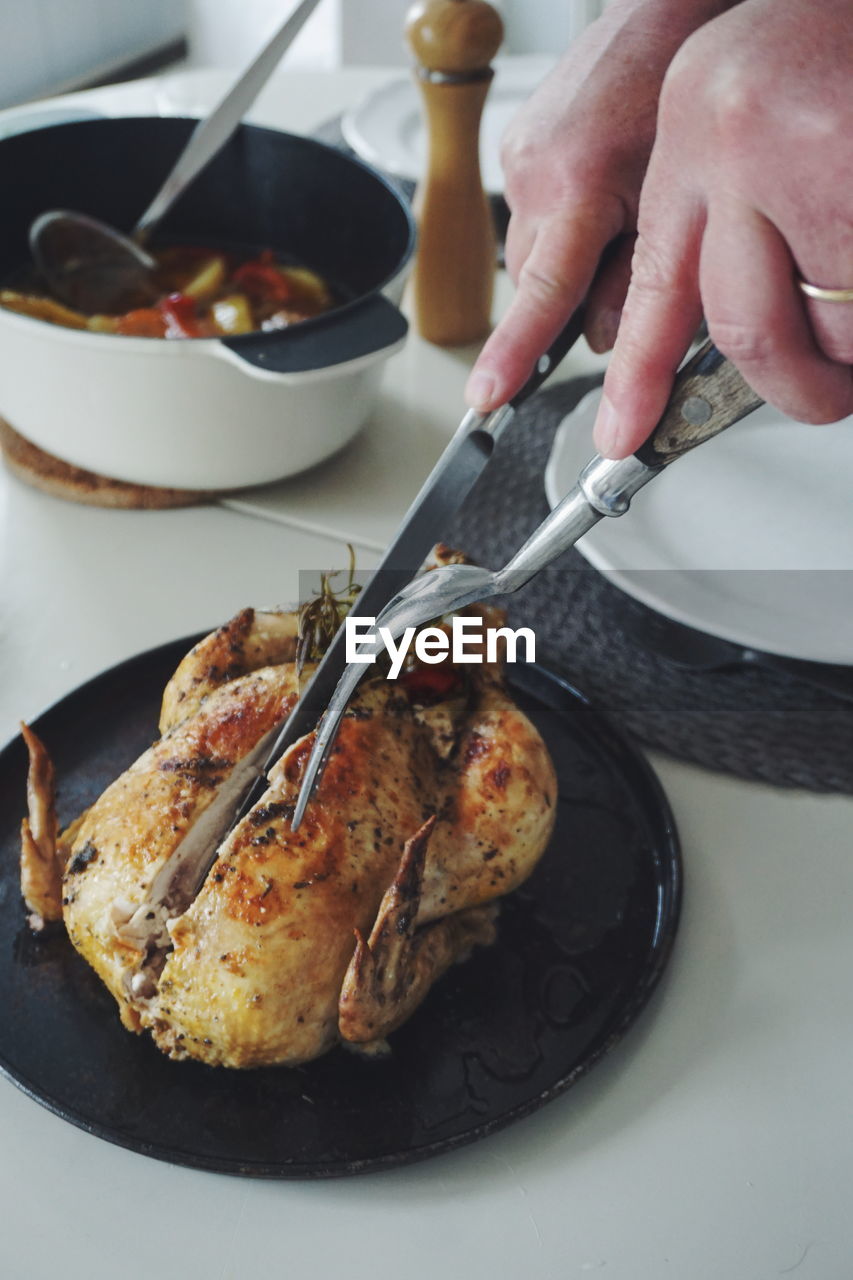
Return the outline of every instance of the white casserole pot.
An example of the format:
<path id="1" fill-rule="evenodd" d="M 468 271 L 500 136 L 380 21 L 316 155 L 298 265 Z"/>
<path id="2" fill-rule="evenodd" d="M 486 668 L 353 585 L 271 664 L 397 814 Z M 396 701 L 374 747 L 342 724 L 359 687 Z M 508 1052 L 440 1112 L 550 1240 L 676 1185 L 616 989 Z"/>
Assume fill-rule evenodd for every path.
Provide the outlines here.
<path id="1" fill-rule="evenodd" d="M 406 203 L 379 175 L 357 161 L 312 140 L 244 125 L 168 216 L 157 241 L 253 249 L 272 248 L 319 271 L 345 302 L 333 311 L 284 330 L 225 339 L 147 339 L 66 329 L 0 309 L 0 412 L 24 437 L 68 462 L 123 481 L 191 489 L 225 489 L 263 483 L 302 471 L 332 454 L 351 439 L 372 409 L 384 361 L 404 343 L 407 325 L 398 308 L 414 245 L 414 226 Z M 0 140 L 0 182 L 10 198 L 0 213 L 0 283 L 9 281 L 27 260 L 27 229 L 37 213 L 54 206 L 83 210 L 127 230 L 171 163 L 195 122 L 170 118 L 76 121 Z"/>

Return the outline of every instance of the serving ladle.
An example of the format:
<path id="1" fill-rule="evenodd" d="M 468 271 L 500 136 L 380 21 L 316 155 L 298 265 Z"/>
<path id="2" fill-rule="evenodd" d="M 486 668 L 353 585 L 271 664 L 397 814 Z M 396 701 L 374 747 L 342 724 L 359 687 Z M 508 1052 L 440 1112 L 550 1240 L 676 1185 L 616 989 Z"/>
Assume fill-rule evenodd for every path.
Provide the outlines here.
<path id="1" fill-rule="evenodd" d="M 320 0 L 301 0 L 207 117 L 199 122 L 172 169 L 129 236 L 89 215 L 66 210 L 51 210 L 40 215 L 30 227 L 29 242 L 35 264 L 53 297 L 87 314 L 114 313 L 155 301 L 160 292 L 155 283 L 156 262 L 144 248 L 159 223 L 183 192 L 228 140 Z"/>

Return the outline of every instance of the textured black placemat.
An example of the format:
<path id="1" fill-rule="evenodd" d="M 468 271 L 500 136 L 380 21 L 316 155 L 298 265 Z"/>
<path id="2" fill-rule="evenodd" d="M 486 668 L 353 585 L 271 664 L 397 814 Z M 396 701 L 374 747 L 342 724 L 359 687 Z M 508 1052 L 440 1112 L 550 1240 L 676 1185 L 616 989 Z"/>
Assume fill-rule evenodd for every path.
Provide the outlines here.
<path id="1" fill-rule="evenodd" d="M 641 648 L 620 620 L 640 607 L 584 561 L 578 552 L 570 551 L 508 602 L 512 624 L 533 626 L 537 639 L 537 657 L 587 693 L 618 725 L 649 745 L 685 760 L 750 779 L 820 791 L 853 792 L 853 703 L 774 672 L 748 667 L 709 672 L 689 670 Z M 558 423 L 600 379 L 593 376 L 554 386 L 533 398 L 520 411 L 446 539 L 488 567 L 502 566 L 548 512 L 542 479 Z"/>

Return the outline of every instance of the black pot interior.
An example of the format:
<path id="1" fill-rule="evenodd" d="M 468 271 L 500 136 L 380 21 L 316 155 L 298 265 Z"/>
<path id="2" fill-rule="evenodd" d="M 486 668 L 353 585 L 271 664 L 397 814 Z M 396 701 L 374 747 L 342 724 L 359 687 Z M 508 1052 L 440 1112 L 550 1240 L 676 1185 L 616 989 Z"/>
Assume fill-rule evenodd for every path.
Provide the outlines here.
<path id="1" fill-rule="evenodd" d="M 397 273 L 412 251 L 414 234 L 411 214 L 399 196 L 373 170 L 314 140 L 243 124 L 167 215 L 153 243 L 192 242 L 270 249 L 321 272 L 345 302 L 375 292 Z M 0 141 L 0 283 L 29 262 L 28 229 L 35 216 L 50 208 L 66 208 L 88 213 L 129 232 L 154 195 L 193 130 L 195 120 L 147 118 L 69 122 Z"/>

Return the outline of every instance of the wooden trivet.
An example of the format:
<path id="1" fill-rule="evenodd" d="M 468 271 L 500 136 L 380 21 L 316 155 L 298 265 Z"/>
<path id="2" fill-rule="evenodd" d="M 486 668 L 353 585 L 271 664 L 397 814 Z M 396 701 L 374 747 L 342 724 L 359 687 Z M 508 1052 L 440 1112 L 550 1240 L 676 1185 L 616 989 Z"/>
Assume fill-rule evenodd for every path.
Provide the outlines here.
<path id="1" fill-rule="evenodd" d="M 67 463 L 41 449 L 22 436 L 0 417 L 0 448 L 6 466 L 19 480 L 52 496 L 79 503 L 111 508 L 138 509 L 161 509 L 203 504 L 218 496 L 219 491 L 193 491 L 132 484 L 105 477 Z"/>

